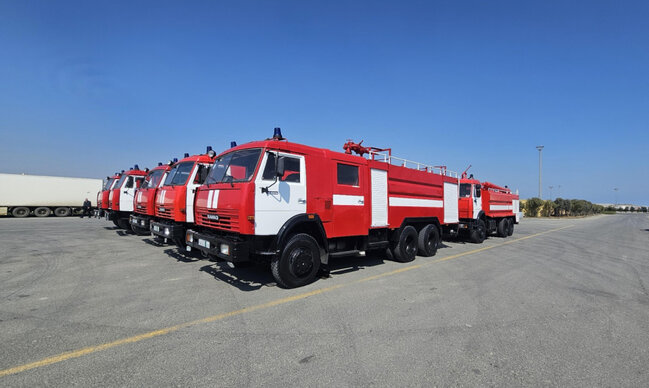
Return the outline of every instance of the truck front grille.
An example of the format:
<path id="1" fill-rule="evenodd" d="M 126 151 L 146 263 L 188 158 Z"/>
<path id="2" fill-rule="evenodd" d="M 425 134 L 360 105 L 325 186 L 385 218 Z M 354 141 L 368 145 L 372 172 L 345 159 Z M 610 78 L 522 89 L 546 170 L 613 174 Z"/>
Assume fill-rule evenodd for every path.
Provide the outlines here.
<path id="1" fill-rule="evenodd" d="M 225 230 L 239 232 L 239 218 L 236 210 L 218 209 L 199 209 L 199 216 L 197 222 L 200 225 Z"/>
<path id="2" fill-rule="evenodd" d="M 173 208 L 170 206 L 162 206 L 158 205 L 156 208 L 156 216 L 171 219 L 173 219 Z"/>

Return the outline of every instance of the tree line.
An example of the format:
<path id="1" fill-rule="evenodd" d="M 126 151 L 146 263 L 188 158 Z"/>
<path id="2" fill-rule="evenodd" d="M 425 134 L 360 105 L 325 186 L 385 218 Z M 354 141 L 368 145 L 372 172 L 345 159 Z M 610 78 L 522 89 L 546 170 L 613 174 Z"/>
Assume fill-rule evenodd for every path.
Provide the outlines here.
<path id="1" fill-rule="evenodd" d="M 627 207 L 623 209 L 617 209 L 612 206 L 605 207 L 601 205 L 594 204 L 588 201 L 579 199 L 568 199 L 558 198 L 554 200 L 543 200 L 537 197 L 533 197 L 520 204 L 520 210 L 528 217 L 535 217 L 539 216 L 547 217 L 552 216 L 556 217 L 567 216 L 582 216 L 606 213 L 615 213 L 616 211 L 647 212 L 647 207 Z"/>

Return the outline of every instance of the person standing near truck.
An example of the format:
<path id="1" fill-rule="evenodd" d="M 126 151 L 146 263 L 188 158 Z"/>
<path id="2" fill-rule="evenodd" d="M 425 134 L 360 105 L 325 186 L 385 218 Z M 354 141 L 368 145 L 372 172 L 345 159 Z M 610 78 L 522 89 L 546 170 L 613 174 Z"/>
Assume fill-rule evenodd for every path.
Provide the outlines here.
<path id="1" fill-rule="evenodd" d="M 91 204 L 87 197 L 83 203 L 83 212 L 81 216 L 81 218 L 82 218 L 87 215 L 88 217 L 89 218 L 90 218 Z"/>

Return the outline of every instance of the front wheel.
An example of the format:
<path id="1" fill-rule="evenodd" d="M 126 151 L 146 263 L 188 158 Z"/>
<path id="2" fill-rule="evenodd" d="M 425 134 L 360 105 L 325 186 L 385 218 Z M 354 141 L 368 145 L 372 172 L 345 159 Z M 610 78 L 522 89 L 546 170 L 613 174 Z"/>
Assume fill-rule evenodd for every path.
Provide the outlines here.
<path id="1" fill-rule="evenodd" d="M 479 244 L 483 242 L 485 240 L 486 236 L 486 226 L 483 220 L 479 219 L 478 221 L 477 219 L 477 224 L 476 228 L 471 231 L 471 233 L 470 238 L 471 242 Z"/>
<path id="2" fill-rule="evenodd" d="M 121 218 L 117 220 L 117 226 L 120 228 L 127 230 L 131 230 L 131 225 L 128 219 Z"/>
<path id="3" fill-rule="evenodd" d="M 314 281 L 320 267 L 320 249 L 316 240 L 312 236 L 302 233 L 291 237 L 279 256 L 275 258 L 271 261 L 271 269 L 273 276 L 279 285 L 286 288 L 293 288 L 303 286 Z"/>

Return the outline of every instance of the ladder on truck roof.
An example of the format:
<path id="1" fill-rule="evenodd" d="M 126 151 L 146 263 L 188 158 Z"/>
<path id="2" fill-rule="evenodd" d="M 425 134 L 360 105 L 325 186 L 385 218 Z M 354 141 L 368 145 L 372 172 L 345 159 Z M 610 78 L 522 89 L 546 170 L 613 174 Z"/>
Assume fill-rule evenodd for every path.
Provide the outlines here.
<path id="1" fill-rule="evenodd" d="M 458 173 L 447 169 L 446 166 L 434 166 L 394 156 L 391 153 L 391 149 L 389 148 L 382 149 L 374 147 L 365 147 L 361 145 L 363 141 L 359 143 L 354 143 L 350 139 L 343 147 L 348 155 L 353 151 L 362 156 L 367 153 L 369 159 L 393 165 L 404 167 L 451 177 L 458 178 Z"/>

